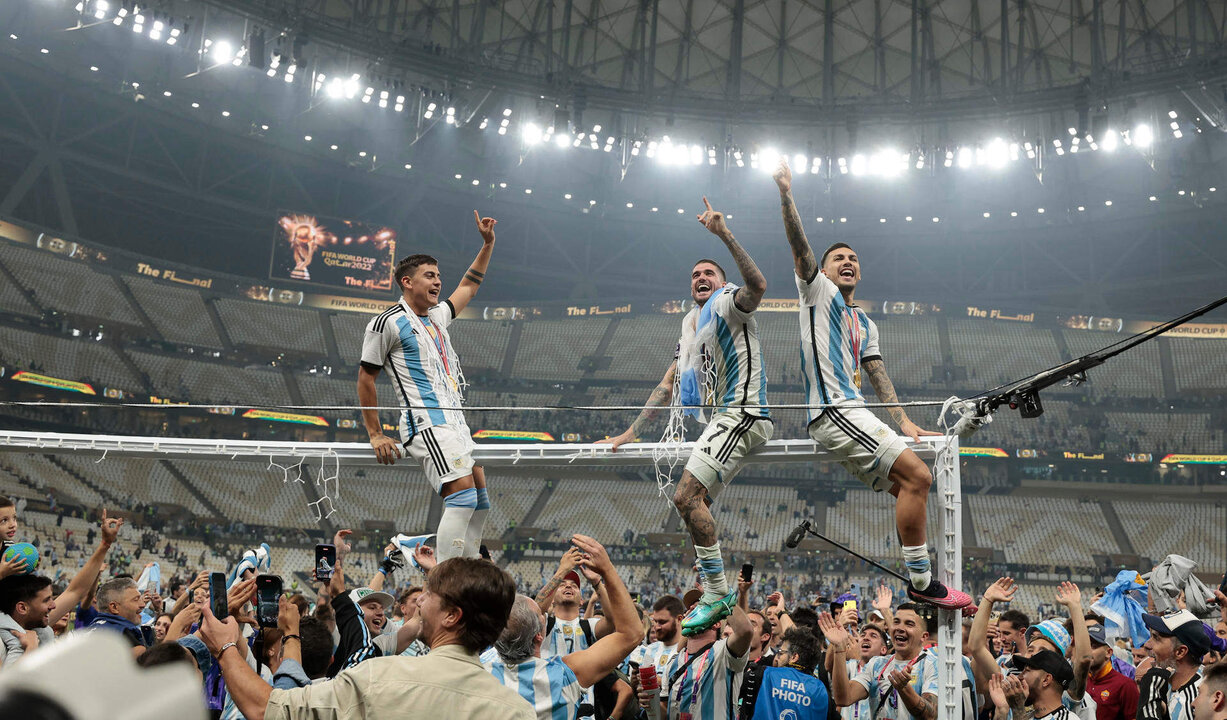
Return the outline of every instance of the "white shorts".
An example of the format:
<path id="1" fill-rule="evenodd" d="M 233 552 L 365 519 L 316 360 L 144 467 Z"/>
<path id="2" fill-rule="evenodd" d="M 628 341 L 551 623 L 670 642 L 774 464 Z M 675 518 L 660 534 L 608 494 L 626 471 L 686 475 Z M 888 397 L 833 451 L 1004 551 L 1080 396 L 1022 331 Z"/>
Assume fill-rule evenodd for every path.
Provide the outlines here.
<path id="1" fill-rule="evenodd" d="M 440 492 L 444 484 L 472 474 L 474 463 L 471 453 L 473 448 L 471 433 L 467 425 L 435 425 L 419 431 L 406 443 L 402 443 L 409 455 L 421 465 L 426 476 L 436 493 Z"/>
<path id="2" fill-rule="evenodd" d="M 888 426 L 865 407 L 847 407 L 830 407 L 823 410 L 820 416 L 809 425 L 808 430 L 811 439 L 829 451 L 841 465 L 877 493 L 890 488 L 888 477 L 895 460 L 907 449 L 906 443 Z"/>
<path id="3" fill-rule="evenodd" d="M 727 410 L 714 415 L 696 443 L 684 469 L 707 488 L 710 497 L 714 499 L 720 492 L 737 474 L 747 453 L 752 449 L 768 441 L 773 433 L 773 424 L 770 419 L 748 414 L 740 410 Z"/>

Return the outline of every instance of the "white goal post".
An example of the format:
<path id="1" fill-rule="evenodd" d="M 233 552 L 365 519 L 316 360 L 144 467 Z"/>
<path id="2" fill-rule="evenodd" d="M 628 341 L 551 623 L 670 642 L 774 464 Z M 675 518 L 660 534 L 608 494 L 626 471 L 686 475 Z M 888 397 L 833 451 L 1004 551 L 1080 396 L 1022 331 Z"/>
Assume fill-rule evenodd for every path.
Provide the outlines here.
<path id="1" fill-rule="evenodd" d="M 342 467 L 378 464 L 368 443 L 328 443 L 149 437 L 91 434 L 52 433 L 0 430 L 0 452 L 66 453 L 101 458 L 109 456 L 199 460 L 281 462 L 314 459 L 336 460 Z M 687 456 L 695 443 L 629 443 L 612 452 L 608 445 L 555 443 L 521 443 L 513 444 L 476 444 L 472 454 L 478 464 L 493 467 L 598 467 L 651 465 L 660 454 Z M 940 534 L 936 541 L 938 579 L 952 587 L 961 588 L 962 550 L 962 526 L 958 436 L 928 436 L 907 444 L 924 460 L 932 465 Z M 961 652 L 960 612 L 940 610 L 937 643 L 939 677 L 938 720 L 958 720 L 961 716 L 963 670 Z M 791 463 L 829 460 L 829 454 L 810 440 L 772 440 L 750 451 L 747 463 Z"/>

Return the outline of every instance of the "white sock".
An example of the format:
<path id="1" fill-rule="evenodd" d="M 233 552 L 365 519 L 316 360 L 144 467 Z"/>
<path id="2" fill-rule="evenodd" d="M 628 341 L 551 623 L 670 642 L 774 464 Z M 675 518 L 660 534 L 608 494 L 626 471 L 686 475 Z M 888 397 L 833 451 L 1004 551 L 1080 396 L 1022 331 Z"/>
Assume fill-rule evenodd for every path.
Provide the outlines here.
<path id="1" fill-rule="evenodd" d="M 719 542 L 712 546 L 695 546 L 696 554 L 703 578 L 704 594 L 702 602 L 710 602 L 725 596 L 729 591 L 724 569 L 722 556 Z"/>
<path id="2" fill-rule="evenodd" d="M 480 556 L 480 548 L 483 537 L 484 527 L 489 510 L 487 509 L 476 509 L 473 513 L 469 521 L 465 535 L 465 548 L 464 557 L 476 558 Z"/>
<path id="3" fill-rule="evenodd" d="M 437 532 L 436 558 L 440 562 L 455 557 L 461 557 L 465 556 L 467 529 L 475 511 L 470 507 L 463 507 L 445 506 L 440 519 Z"/>
<path id="4" fill-rule="evenodd" d="M 909 572 L 911 583 L 916 590 L 923 591 L 930 585 L 932 577 L 927 543 L 915 546 L 902 546 L 902 554 Z"/>

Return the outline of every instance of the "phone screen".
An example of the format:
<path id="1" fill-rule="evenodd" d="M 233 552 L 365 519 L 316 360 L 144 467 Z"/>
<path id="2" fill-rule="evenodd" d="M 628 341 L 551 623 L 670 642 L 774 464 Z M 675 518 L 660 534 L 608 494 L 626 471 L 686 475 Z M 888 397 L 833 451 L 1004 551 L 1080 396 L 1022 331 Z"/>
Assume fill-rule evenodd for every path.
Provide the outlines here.
<path id="1" fill-rule="evenodd" d="M 281 578 L 275 575 L 258 575 L 256 583 L 257 590 L 256 601 L 256 617 L 258 624 L 262 627 L 276 627 L 279 610 L 279 600 L 282 593 L 283 584 Z"/>
<path id="2" fill-rule="evenodd" d="M 331 544 L 317 544 L 315 548 L 315 579 L 319 581 L 328 581 L 332 579 L 336 562 L 336 547 Z"/>
<path id="3" fill-rule="evenodd" d="M 210 608 L 216 618 L 223 619 L 229 615 L 226 582 L 226 577 L 224 573 L 218 572 L 210 573 L 208 583 Z"/>
<path id="4" fill-rule="evenodd" d="M 745 582 L 751 582 L 753 578 L 754 565 L 746 563 L 748 564 L 743 564 L 741 571 L 742 580 Z"/>

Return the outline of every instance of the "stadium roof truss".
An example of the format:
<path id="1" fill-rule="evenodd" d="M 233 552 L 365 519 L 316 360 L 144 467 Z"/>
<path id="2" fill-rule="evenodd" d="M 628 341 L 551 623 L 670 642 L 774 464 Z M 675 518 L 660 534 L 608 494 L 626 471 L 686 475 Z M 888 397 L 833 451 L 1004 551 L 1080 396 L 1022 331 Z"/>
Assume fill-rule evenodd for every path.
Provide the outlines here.
<path id="1" fill-rule="evenodd" d="M 910 0 L 515 0 L 498 4 L 483 0 L 283 0 L 209 0 L 253 19 L 280 20 L 321 41 L 379 55 L 381 59 L 465 84 L 478 80 L 595 107 L 700 117 L 740 117 L 762 121 L 854 121 L 864 118 L 961 117 L 970 110 L 1026 112 L 1093 101 L 1099 96 L 1146 91 L 1208 69 L 1210 60 L 1221 56 L 1227 11 L 1223 2 L 1154 0 Z"/>

